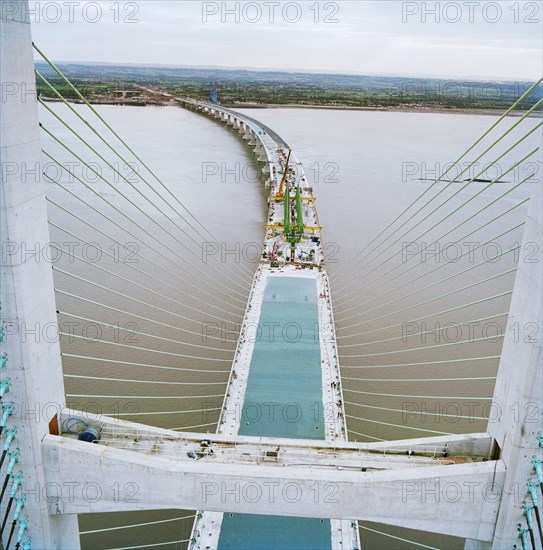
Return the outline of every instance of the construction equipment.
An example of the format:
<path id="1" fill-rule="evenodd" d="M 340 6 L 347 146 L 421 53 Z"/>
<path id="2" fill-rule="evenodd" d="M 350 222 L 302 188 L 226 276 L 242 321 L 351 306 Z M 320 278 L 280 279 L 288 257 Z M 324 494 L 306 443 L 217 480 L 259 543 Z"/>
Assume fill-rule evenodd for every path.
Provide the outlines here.
<path id="1" fill-rule="evenodd" d="M 284 236 L 284 240 L 291 244 L 291 261 L 294 261 L 296 250 L 296 244 L 302 241 L 304 233 L 304 228 L 301 196 L 301 192 L 299 184 L 296 186 L 295 197 L 296 205 L 295 212 L 291 211 L 290 196 L 290 188 L 287 181 L 284 197 L 284 222 L 283 226 Z"/>
<path id="2" fill-rule="evenodd" d="M 284 220 L 283 229 L 285 237 L 288 241 L 288 236 L 290 233 L 290 189 L 287 181 L 286 188 L 286 192 L 283 199 L 284 205 Z"/>
<path id="3" fill-rule="evenodd" d="M 275 197 L 276 200 L 283 200 L 284 195 L 283 191 L 287 174 L 288 172 L 290 156 L 291 156 L 291 149 L 289 149 L 287 158 L 286 162 L 284 166 L 282 179 L 281 180 L 279 189 Z"/>
<path id="4" fill-rule="evenodd" d="M 302 240 L 304 229 L 301 196 L 300 185 L 298 184 L 296 188 L 296 203 L 297 221 L 296 219 L 297 225 L 297 236 L 298 242 Z"/>

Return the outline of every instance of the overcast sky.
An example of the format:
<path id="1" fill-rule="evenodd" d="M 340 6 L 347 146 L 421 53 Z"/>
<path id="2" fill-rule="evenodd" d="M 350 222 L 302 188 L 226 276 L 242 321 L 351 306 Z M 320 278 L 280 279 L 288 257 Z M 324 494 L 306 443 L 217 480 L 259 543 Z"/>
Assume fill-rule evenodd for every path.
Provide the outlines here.
<path id="1" fill-rule="evenodd" d="M 403 2 L 394 0 L 319 2 L 312 1 L 292 2 L 205 2 L 189 0 L 86 1 L 82 0 L 31 1 L 34 41 L 54 60 L 265 68 L 392 75 L 430 75 L 471 78 L 536 80 L 542 73 L 542 33 L 543 1 L 457 2 Z M 439 14 L 430 11 L 437 6 Z"/>

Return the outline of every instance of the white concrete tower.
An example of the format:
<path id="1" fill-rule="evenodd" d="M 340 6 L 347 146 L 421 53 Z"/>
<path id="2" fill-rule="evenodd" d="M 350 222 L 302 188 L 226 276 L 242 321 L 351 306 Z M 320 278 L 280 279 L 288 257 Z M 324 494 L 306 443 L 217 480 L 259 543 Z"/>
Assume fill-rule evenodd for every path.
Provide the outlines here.
<path id="1" fill-rule="evenodd" d="M 45 259 L 49 236 L 45 198 L 45 186 L 41 176 L 41 152 L 30 23 L 27 0 L 9 1 L 3 5 L 0 21 L 0 66 L 1 88 L 0 115 L 1 126 L 0 135 L 1 201 L 0 205 L 2 258 L 0 291 L 2 327 L 4 331 L 2 349 L 7 355 L 6 364 L 1 373 L 4 380 L 10 379 L 9 392 L 3 397 L 3 405 L 13 402 L 13 412 L 4 431 L 15 426 L 17 432 L 10 449 L 19 448 L 20 457 L 14 473 L 22 471 L 23 477 L 17 496 L 27 497 L 20 518 L 28 517 L 28 532 L 34 548 L 79 548 L 77 515 L 49 515 L 41 446 L 41 441 L 46 434 L 56 431 L 57 413 L 65 404 L 65 398 L 59 342 L 54 336 L 54 328 L 57 322 L 51 263 Z M 12 509 L 8 522 L 8 531 L 11 523 Z M 2 519 L 6 508 L 2 505 Z"/>
<path id="2" fill-rule="evenodd" d="M 528 480 L 536 481 L 532 457 L 542 458 L 537 436 L 542 432 L 543 392 L 542 330 L 543 324 L 542 302 L 543 288 L 542 233 L 542 195 L 541 184 L 537 181 L 533 189 L 520 252 L 513 293 L 493 399 L 493 405 L 487 430 L 496 442 L 495 456 L 504 462 L 506 470 L 502 496 L 493 541 L 489 543 L 467 540 L 466 549 L 481 549 L 522 547 L 517 528 L 519 523 L 525 528 L 526 522 L 523 516 L 523 502 L 532 505 L 527 489 Z M 540 514 L 543 510 L 541 495 L 538 491 Z M 533 519 L 537 538 L 537 520 Z"/>

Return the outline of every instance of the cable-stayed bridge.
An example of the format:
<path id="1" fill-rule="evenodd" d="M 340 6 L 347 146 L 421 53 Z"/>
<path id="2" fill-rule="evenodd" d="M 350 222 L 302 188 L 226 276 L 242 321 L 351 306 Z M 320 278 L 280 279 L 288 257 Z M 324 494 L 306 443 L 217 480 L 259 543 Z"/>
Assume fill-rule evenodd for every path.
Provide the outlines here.
<path id="1" fill-rule="evenodd" d="M 352 326 L 392 316 L 376 306 L 348 311 L 354 280 L 344 278 L 348 269 L 378 274 L 378 266 L 397 257 L 399 244 L 413 231 L 412 242 L 438 240 L 461 228 L 461 239 L 470 238 L 483 224 L 478 221 L 481 211 L 497 203 L 504 208 L 484 224 L 497 231 L 488 242 L 515 231 L 523 231 L 523 242 L 502 254 L 518 255 L 518 267 L 478 275 L 490 262 L 467 266 L 474 278 L 469 286 L 488 285 L 497 278 L 515 275 L 515 289 L 501 290 L 472 302 L 512 299 L 506 310 L 455 323 L 460 326 L 508 315 L 511 322 L 523 327 L 534 322 L 538 333 L 527 339 L 504 333 L 492 404 L 502 413 L 482 433 L 438 434 L 418 425 L 413 428 L 425 436 L 394 441 L 347 442 L 348 420 L 391 425 L 393 421 L 357 417 L 352 408 L 376 406 L 354 401 L 364 390 L 345 387 L 338 360 L 361 362 L 390 351 L 350 353 L 350 346 L 379 344 L 395 339 L 371 336 L 371 330 L 347 336 L 338 354 L 335 337 L 323 338 L 324 327 L 334 330 L 331 290 L 322 256 L 320 225 L 302 167 L 293 157 L 292 170 L 287 144 L 268 128 L 249 117 L 218 106 L 179 98 L 184 106 L 207 114 L 237 129 L 255 151 L 270 193 L 264 258 L 255 274 L 244 265 L 224 264 L 205 271 L 195 252 L 202 242 L 218 242 L 93 107 L 83 116 L 49 83 L 60 101 L 85 128 L 86 133 L 75 130 L 51 104 L 40 104 L 96 158 L 118 175 L 108 182 L 87 159 L 63 140 L 57 129 L 42 122 L 40 139 L 37 104 L 21 93 L 9 94 L 2 104 L 2 166 L 9 166 L 2 181 L 2 233 L 9 248 L 25 243 L 49 243 L 48 224 L 89 245 L 91 230 L 121 245 L 110 233 L 115 224 L 147 246 L 127 276 L 72 252 L 84 270 L 53 268 L 73 282 L 63 288 L 54 285 L 50 264 L 19 259 L 18 254 L 8 253 L 2 265 L 2 317 L 3 325 L 2 388 L 3 474 L 6 488 L 2 505 L 3 541 L 6 547 L 71 548 L 80 546 L 76 514 L 159 509 L 200 510 L 191 538 L 180 542 L 196 547 L 227 547 L 228 541 L 220 542 L 222 513 L 315 518 L 319 524 L 330 517 L 329 546 L 358 547 L 356 519 L 465 538 L 469 548 L 539 547 L 537 519 L 541 460 L 541 263 L 541 248 L 535 258 L 530 244 L 541 242 L 541 189 L 534 185 L 528 218 L 507 228 L 499 224 L 511 211 L 528 204 L 528 196 L 510 205 L 506 196 L 531 180 L 531 173 L 467 217 L 461 209 L 476 196 L 462 192 L 480 176 L 472 174 L 457 188 L 444 172 L 403 214 L 395 219 L 337 274 L 337 293 L 344 321 L 357 314 Z M 193 351 L 176 358 L 208 366 L 195 371 L 226 373 L 225 392 L 199 396 L 219 399 L 217 435 L 152 427 L 155 411 L 148 411 L 145 424 L 118 420 L 123 414 L 97 415 L 67 407 L 58 341 L 25 339 L 12 327 L 56 324 L 56 313 L 77 316 L 77 310 L 61 311 L 55 303 L 54 290 L 78 303 L 91 299 L 80 294 L 79 284 L 93 284 L 98 291 L 92 306 L 123 314 L 125 306 L 111 305 L 109 292 L 147 308 L 145 319 L 155 332 L 136 331 L 142 337 L 169 341 L 156 327 L 175 329 L 178 341 L 185 337 Z M 259 371 L 247 329 L 288 293 L 288 288 L 272 286 L 287 279 L 295 280 L 304 299 L 295 308 L 317 318 L 320 336 L 314 351 L 321 360 L 317 374 L 321 411 L 306 428 L 320 432 L 289 433 L 284 421 L 285 435 L 277 436 L 278 422 L 268 422 L 266 433 L 254 433 L 239 411 L 248 392 L 258 390 L 264 382 L 250 380 Z M 19 167 L 40 166 L 42 138 L 68 152 L 127 203 L 122 207 L 82 178 L 77 180 L 111 216 L 99 225 L 80 217 L 85 233 L 77 233 L 49 219 L 45 206 L 45 180 L 78 199 L 82 194 L 49 175 L 28 186 Z M 202 304 L 192 303 L 191 316 L 206 302 L 189 276 L 165 263 L 177 257 L 181 264 L 188 262 L 213 288 L 217 320 L 236 306 L 245 321 L 230 359 L 210 351 L 220 338 L 210 332 L 211 344 L 198 343 L 196 331 L 158 320 L 152 315 L 160 307 L 188 321 L 186 308 L 177 309 L 170 293 L 178 286 Z M 1 22 L 2 81 L 34 90 L 33 56 L 29 24 L 15 19 Z M 475 161 L 487 154 L 497 163 L 542 126 L 538 124 L 525 130 L 513 144 L 500 149 L 503 137 L 523 126 L 541 101 L 500 134 L 508 110 L 456 162 L 460 163 L 483 142 Z M 407 284 L 403 275 L 413 268 L 413 279 L 421 278 L 420 263 L 387 265 L 388 280 L 402 283 L 389 292 L 386 304 L 407 308 L 400 298 Z M 111 153 L 136 160 L 145 168 L 141 188 L 116 169 Z M 164 290 L 143 299 L 145 267 L 153 263 L 162 266 Z M 154 351 L 144 346 L 126 346 L 129 366 L 168 370 L 168 365 L 146 363 L 136 357 Z M 535 149 L 513 162 L 476 194 L 484 199 L 486 189 L 539 152 Z M 423 265 L 426 289 L 453 279 Z M 297 390 L 300 403 L 310 393 L 314 372 L 306 369 Z M 109 289 L 92 281 L 91 266 L 119 281 Z M 86 394 L 91 398 L 183 399 L 183 396 L 110 395 Z M 84 377 L 108 385 L 146 382 L 116 377 Z M 276 389 L 279 401 L 286 390 L 277 376 L 264 384 L 267 390 Z M 67 173 L 71 170 L 46 148 L 44 156 Z M 446 487 L 459 492 L 451 497 L 428 498 Z M 442 361 L 483 361 L 483 357 L 448 357 Z M 476 384 L 477 367 L 463 381 Z M 385 281 L 377 277 L 370 287 L 373 293 Z M 108 317 L 85 319 L 111 326 Z M 61 210 L 66 206 L 48 197 L 49 205 Z M 438 344 L 446 353 L 459 342 Z M 290 364 L 287 357 L 281 359 L 293 371 L 302 360 Z M 450 311 L 470 305 L 455 301 Z M 82 432 L 98 445 L 78 439 Z M 218 269 L 231 272 L 227 283 Z M 398 365 L 411 365 L 413 360 L 399 360 Z M 382 413 L 401 412 L 384 406 Z M 159 211 L 150 215 L 147 202 Z M 406 350 L 417 353 L 418 343 Z M 540 82 L 516 102 L 530 95 Z M 413 315 L 412 324 L 425 319 Z M 86 397 L 68 393 L 68 399 Z"/>

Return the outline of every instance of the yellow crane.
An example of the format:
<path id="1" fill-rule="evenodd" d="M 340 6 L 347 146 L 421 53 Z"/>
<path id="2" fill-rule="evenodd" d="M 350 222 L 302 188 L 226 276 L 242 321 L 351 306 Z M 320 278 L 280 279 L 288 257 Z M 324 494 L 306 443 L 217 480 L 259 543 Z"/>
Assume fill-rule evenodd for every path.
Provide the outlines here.
<path id="1" fill-rule="evenodd" d="M 281 180 L 279 189 L 277 193 L 274 198 L 277 200 L 283 200 L 284 196 L 284 186 L 286 178 L 288 172 L 290 156 L 291 156 L 291 149 L 289 149 L 287 159 L 284 167 L 282 179 Z"/>

